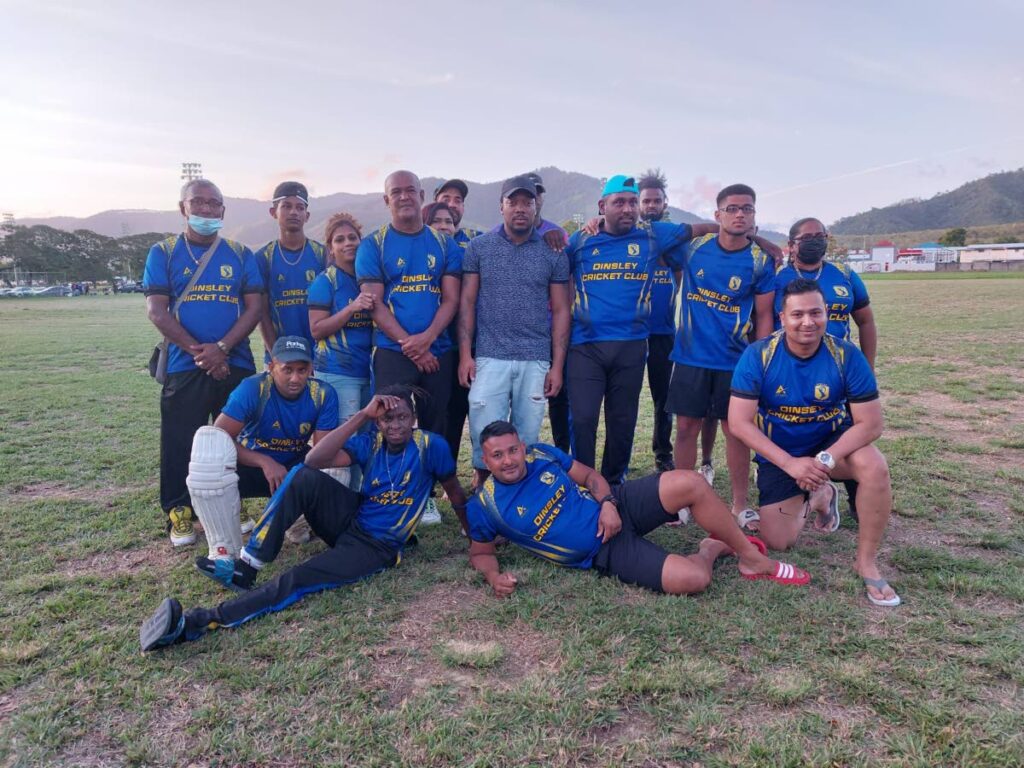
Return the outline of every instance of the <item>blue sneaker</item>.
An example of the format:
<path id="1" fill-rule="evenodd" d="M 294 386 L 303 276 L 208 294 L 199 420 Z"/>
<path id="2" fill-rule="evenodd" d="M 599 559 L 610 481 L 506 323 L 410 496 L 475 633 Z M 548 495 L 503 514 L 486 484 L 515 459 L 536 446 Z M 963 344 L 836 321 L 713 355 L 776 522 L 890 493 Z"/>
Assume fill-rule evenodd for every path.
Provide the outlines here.
<path id="1" fill-rule="evenodd" d="M 185 641 L 185 620 L 181 605 L 175 598 L 165 598 L 155 612 L 140 627 L 139 634 L 140 646 L 143 653 Z"/>
<path id="2" fill-rule="evenodd" d="M 235 592 L 244 593 L 250 590 L 258 572 L 255 568 L 241 560 L 234 560 L 227 558 L 210 559 L 204 556 L 198 556 L 195 561 L 195 567 L 199 572 L 215 581 L 222 586 Z"/>

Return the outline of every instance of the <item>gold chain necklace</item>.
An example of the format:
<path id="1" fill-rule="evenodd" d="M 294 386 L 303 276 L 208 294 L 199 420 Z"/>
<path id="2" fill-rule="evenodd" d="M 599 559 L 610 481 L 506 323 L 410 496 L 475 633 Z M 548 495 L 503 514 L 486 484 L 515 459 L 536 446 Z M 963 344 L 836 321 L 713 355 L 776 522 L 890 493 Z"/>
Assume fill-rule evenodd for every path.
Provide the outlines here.
<path id="1" fill-rule="evenodd" d="M 279 239 L 276 243 L 277 250 L 280 254 L 283 261 L 289 266 L 294 267 L 300 263 L 305 247 L 305 241 L 300 249 L 299 248 L 298 255 L 294 262 L 288 260 L 283 249 Z"/>

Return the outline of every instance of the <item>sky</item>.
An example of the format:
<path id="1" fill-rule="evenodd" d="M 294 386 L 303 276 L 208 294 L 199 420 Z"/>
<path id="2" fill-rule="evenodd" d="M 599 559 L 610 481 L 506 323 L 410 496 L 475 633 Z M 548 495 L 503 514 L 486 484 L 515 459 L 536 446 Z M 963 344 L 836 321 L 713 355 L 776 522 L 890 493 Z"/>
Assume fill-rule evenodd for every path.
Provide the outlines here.
<path id="1" fill-rule="evenodd" d="M 175 208 L 182 161 L 197 161 L 227 196 L 267 199 L 277 180 L 303 179 L 313 195 L 381 190 L 387 172 L 404 166 L 424 176 L 458 177 L 485 182 L 548 165 L 601 177 L 658 166 L 668 175 L 670 203 L 709 217 L 717 190 L 728 183 L 747 182 L 758 191 L 758 225 L 782 230 L 804 215 L 828 221 L 905 199 L 931 196 L 987 174 L 1024 166 L 1024 52 L 1017 39 L 1024 24 L 1024 3 L 1013 0 L 830 3 L 744 0 L 726 2 L 445 2 L 310 0 L 303 2 L 67 2 L 0 0 L 0 147 L 0 210 L 21 217 L 92 214 L 106 209 Z"/>

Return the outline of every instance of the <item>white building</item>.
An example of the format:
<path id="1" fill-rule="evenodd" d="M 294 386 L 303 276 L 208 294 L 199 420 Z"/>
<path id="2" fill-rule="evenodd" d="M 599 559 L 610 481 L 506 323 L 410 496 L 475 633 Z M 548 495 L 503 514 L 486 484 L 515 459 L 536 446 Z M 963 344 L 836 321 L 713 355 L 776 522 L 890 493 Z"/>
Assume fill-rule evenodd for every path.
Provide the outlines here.
<path id="1" fill-rule="evenodd" d="M 1011 243 L 1007 244 L 979 244 L 958 248 L 960 263 L 972 263 L 980 261 L 1015 261 L 1024 260 L 1024 243 Z"/>

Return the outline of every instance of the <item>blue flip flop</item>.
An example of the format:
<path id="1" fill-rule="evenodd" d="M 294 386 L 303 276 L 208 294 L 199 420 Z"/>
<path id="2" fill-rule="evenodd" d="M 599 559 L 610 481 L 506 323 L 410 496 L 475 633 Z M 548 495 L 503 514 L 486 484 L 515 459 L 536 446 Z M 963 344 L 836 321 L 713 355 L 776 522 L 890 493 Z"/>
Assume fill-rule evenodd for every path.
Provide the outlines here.
<path id="1" fill-rule="evenodd" d="M 869 591 L 865 588 L 865 593 L 870 603 L 879 607 L 894 607 L 900 605 L 902 601 L 899 595 L 894 592 L 894 596 L 889 599 L 880 599 L 873 597 Z M 872 578 L 862 577 L 865 587 L 871 586 L 884 593 L 885 588 L 890 586 L 884 578 Z"/>

